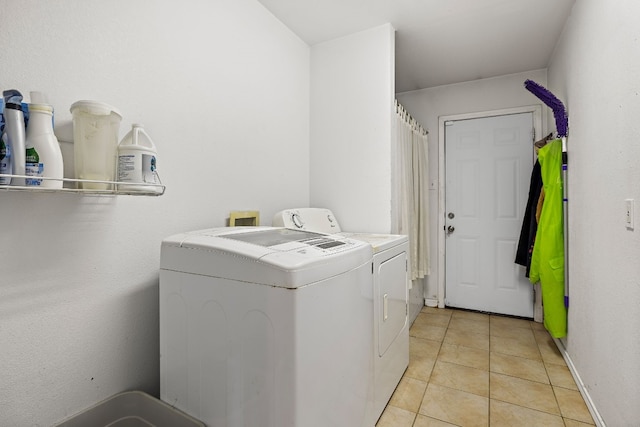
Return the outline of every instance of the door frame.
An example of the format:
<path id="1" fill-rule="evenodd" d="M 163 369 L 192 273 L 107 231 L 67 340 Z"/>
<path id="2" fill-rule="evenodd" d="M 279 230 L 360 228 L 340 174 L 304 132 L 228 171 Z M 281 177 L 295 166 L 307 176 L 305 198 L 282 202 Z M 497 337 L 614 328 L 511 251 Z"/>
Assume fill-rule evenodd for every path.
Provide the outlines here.
<path id="1" fill-rule="evenodd" d="M 543 120 L 542 113 L 542 105 L 534 105 L 503 109 L 469 113 L 451 115 L 439 116 L 438 131 L 439 142 L 438 151 L 439 155 L 438 174 L 439 187 L 438 188 L 438 222 L 437 226 L 438 232 L 438 286 L 437 303 L 439 308 L 445 308 L 446 278 L 446 266 L 445 259 L 446 255 L 445 210 L 446 179 L 445 122 L 450 121 L 483 118 L 524 113 L 533 113 L 533 130 L 534 132 L 532 144 L 532 165 L 535 161 L 535 152 L 533 149 L 533 142 L 542 137 Z"/>

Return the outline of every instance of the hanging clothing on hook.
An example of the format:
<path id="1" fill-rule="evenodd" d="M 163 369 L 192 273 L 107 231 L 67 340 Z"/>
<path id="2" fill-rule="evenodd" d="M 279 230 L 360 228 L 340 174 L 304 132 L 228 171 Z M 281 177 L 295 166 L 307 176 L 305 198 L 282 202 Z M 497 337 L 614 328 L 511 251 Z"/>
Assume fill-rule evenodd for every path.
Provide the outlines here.
<path id="1" fill-rule="evenodd" d="M 528 198 L 526 207 L 515 259 L 515 263 L 526 267 L 525 275 L 529 278 L 530 272 L 531 258 L 537 230 L 536 209 L 542 189 L 542 180 L 539 161 L 538 163 L 537 159 L 532 171 Z"/>
<path id="2" fill-rule="evenodd" d="M 538 210 L 544 197 L 541 172 L 540 171 L 540 165 L 537 159 L 532 171 L 529 191 L 527 203 L 515 258 L 515 263 L 526 267 L 525 277 L 530 277 L 530 270 L 531 260 L 535 238 L 537 230 L 539 215 Z M 552 137 L 550 133 L 548 136 L 534 143 L 536 151 L 545 146 Z"/>
<path id="3" fill-rule="evenodd" d="M 563 208 L 562 157 L 562 142 L 559 138 L 550 142 L 539 150 L 538 154 L 545 197 L 535 238 L 531 262 L 530 277 L 530 283 L 541 282 L 544 325 L 554 339 L 566 336 L 567 330 L 567 309 L 564 303 L 565 268 L 564 249 Z"/>

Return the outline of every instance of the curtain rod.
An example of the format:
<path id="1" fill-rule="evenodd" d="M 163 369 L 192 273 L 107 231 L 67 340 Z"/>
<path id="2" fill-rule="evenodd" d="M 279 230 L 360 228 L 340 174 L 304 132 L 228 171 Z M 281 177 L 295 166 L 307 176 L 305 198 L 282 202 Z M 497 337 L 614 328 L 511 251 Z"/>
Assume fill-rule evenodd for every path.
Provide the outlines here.
<path id="1" fill-rule="evenodd" d="M 422 134 L 427 135 L 429 134 L 428 130 L 424 129 L 420 123 L 410 115 L 406 109 L 402 106 L 396 98 L 395 103 L 396 113 L 399 114 L 402 119 L 407 123 L 413 127 Z"/>

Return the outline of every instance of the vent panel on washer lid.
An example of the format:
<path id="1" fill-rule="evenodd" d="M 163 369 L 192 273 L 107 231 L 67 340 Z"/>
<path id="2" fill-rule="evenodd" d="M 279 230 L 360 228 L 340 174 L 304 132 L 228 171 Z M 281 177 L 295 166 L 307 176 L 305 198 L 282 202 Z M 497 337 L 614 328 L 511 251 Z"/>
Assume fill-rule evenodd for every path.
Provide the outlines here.
<path id="1" fill-rule="evenodd" d="M 306 243 L 306 240 L 322 238 L 322 235 L 317 233 L 300 230 L 295 230 L 284 228 L 275 228 L 273 229 L 261 230 L 243 233 L 232 233 L 220 235 L 222 237 L 245 242 L 265 247 L 271 247 L 292 242 L 299 242 Z"/>
<path id="2" fill-rule="evenodd" d="M 345 242 L 330 238 L 322 237 L 323 238 L 312 239 L 306 240 L 302 242 L 312 246 L 317 247 L 323 249 L 327 249 L 347 244 Z"/>

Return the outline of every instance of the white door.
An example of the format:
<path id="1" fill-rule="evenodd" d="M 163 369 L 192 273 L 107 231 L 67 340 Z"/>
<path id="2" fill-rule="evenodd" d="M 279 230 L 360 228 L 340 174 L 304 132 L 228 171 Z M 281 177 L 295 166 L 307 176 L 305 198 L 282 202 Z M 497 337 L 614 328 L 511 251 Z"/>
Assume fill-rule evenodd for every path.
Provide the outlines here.
<path id="1" fill-rule="evenodd" d="M 533 113 L 524 113 L 447 122 L 445 127 L 446 189 L 445 193 L 446 265 L 445 305 L 454 307 L 527 317 L 533 317 L 533 288 L 524 274 L 524 268 L 515 264 L 514 260 L 527 199 L 531 172 L 533 164 Z"/>

